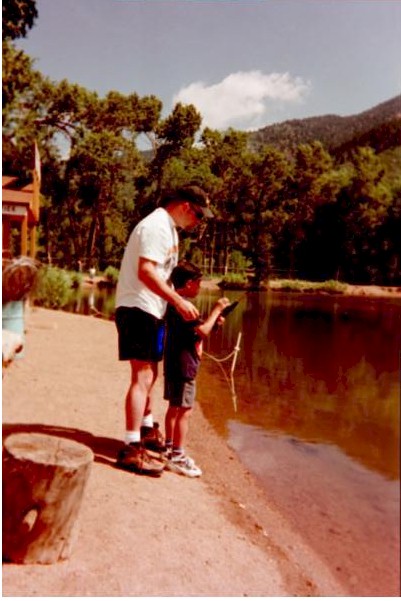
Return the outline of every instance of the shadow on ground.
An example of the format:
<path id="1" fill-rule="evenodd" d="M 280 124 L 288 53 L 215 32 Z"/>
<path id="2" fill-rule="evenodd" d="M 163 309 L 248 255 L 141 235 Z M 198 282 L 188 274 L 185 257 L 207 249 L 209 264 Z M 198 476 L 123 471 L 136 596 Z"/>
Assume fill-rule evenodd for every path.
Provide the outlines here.
<path id="1" fill-rule="evenodd" d="M 96 436 L 89 432 L 77 429 L 58 426 L 39 424 L 3 424 L 3 442 L 10 434 L 23 432 L 28 433 L 37 433 L 70 439 L 85 445 L 93 451 L 95 461 L 113 467 L 117 467 L 115 462 L 118 452 L 124 445 L 123 441 L 100 436 Z"/>

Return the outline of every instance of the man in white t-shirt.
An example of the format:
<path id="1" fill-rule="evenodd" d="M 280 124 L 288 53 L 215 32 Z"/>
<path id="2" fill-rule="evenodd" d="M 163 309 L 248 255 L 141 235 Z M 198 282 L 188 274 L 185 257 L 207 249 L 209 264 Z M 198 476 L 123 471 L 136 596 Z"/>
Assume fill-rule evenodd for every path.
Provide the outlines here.
<path id="1" fill-rule="evenodd" d="M 206 193 L 197 186 L 187 186 L 165 197 L 158 208 L 137 224 L 130 236 L 122 261 L 116 295 L 116 324 L 118 332 L 119 360 L 130 360 L 131 370 L 131 381 L 127 392 L 125 409 L 126 419 L 125 445 L 118 454 L 117 464 L 127 470 L 150 475 L 160 475 L 164 467 L 146 452 L 146 448 L 162 451 L 163 440 L 153 419 L 150 404 L 150 394 L 157 377 L 157 363 L 162 360 L 164 341 L 164 319 L 167 303 L 171 303 L 186 320 L 196 320 L 200 314 L 193 304 L 175 292 L 169 283 L 169 277 L 178 260 L 178 236 L 176 228 L 192 229 L 204 218 L 213 217 Z"/>

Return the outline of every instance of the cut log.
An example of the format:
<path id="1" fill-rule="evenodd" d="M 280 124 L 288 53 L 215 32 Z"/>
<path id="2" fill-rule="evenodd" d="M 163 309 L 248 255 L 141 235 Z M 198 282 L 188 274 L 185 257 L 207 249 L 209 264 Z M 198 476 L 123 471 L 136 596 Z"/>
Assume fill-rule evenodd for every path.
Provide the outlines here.
<path id="1" fill-rule="evenodd" d="M 32 563 L 49 564 L 69 557 L 76 534 L 76 523 L 93 459 L 93 452 L 83 444 L 63 438 L 34 433 L 14 433 L 6 438 L 3 445 L 3 560 L 25 564 Z"/>

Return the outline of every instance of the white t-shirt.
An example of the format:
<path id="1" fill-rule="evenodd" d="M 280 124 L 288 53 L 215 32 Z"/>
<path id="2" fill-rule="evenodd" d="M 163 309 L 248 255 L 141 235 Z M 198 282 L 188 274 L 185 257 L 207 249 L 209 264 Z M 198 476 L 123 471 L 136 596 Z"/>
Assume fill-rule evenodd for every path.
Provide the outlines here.
<path id="1" fill-rule="evenodd" d="M 159 318 L 163 317 L 165 313 L 167 302 L 153 292 L 139 280 L 138 274 L 139 257 L 154 261 L 156 265 L 156 272 L 163 281 L 167 281 L 178 261 L 178 236 L 173 219 L 164 208 L 158 208 L 137 224 L 131 234 L 123 256 L 116 293 L 116 306 L 137 307 Z"/>

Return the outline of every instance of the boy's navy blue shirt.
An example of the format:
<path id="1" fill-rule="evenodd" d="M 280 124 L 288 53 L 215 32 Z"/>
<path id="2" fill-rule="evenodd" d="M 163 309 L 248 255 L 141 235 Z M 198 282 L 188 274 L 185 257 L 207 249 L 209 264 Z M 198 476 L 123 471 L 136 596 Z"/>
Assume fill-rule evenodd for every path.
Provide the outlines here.
<path id="1" fill-rule="evenodd" d="M 185 380 L 191 380 L 195 378 L 201 361 L 198 349 L 201 337 L 194 328 L 202 322 L 199 320 L 187 322 L 172 305 L 168 305 L 166 316 L 166 324 L 167 328 L 165 345 L 164 360 L 164 370 L 165 378 L 170 381 Z"/>

